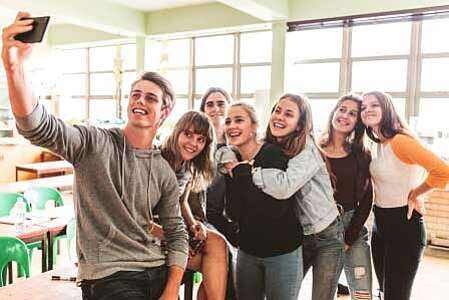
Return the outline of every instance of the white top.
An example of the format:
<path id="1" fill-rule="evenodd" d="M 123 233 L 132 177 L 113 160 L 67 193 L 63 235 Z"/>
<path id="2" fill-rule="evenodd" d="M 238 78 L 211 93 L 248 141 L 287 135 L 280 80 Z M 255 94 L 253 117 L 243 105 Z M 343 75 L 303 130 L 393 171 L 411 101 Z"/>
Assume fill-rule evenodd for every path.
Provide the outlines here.
<path id="1" fill-rule="evenodd" d="M 374 201 L 375 205 L 382 208 L 390 208 L 406 206 L 408 203 L 408 195 L 410 190 L 418 186 L 424 179 L 425 172 L 424 168 L 416 164 L 406 164 L 399 159 L 394 152 L 390 143 L 378 143 L 376 151 L 373 151 L 373 158 L 370 167 L 371 177 L 372 175 L 375 196 Z"/>

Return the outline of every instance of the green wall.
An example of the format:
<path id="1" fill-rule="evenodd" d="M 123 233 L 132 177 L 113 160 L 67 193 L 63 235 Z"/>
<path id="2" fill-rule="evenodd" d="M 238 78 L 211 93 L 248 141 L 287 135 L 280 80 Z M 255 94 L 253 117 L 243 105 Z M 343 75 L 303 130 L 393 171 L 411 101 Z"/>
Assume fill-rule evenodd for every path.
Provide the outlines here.
<path id="1" fill-rule="evenodd" d="M 58 24 L 50 27 L 48 34 L 49 36 L 49 42 L 53 45 L 75 44 L 80 43 L 101 41 L 118 39 L 126 37 L 97 30 L 79 26 L 67 24 Z"/>

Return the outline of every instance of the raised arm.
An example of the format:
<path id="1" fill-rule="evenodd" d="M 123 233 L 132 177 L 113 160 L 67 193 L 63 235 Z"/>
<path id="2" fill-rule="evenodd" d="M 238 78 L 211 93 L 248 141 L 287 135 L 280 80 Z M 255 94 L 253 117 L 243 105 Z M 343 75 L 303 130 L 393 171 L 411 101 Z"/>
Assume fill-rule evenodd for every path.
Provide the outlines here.
<path id="1" fill-rule="evenodd" d="M 29 31 L 32 29 L 32 24 L 33 20 L 20 20 L 25 17 L 32 17 L 28 12 L 19 12 L 16 17 L 13 23 L 3 29 L 2 39 L 3 43 L 2 50 L 2 59 L 6 74 L 7 79 L 9 96 L 13 113 L 17 116 L 22 117 L 30 115 L 36 106 L 38 101 L 32 91 L 31 84 L 27 81 L 26 74 L 24 67 L 25 62 L 32 52 L 32 45 L 15 40 L 13 39 L 17 34 Z"/>
<path id="2" fill-rule="evenodd" d="M 279 169 L 267 168 L 262 168 L 258 167 L 254 169 L 252 178 L 255 185 L 264 191 L 263 192 L 277 199 L 288 199 L 307 183 L 318 172 L 325 166 L 325 164 L 319 153 L 319 151 L 312 141 L 308 141 L 306 147 L 297 155 L 289 160 L 287 168 L 285 171 Z"/>

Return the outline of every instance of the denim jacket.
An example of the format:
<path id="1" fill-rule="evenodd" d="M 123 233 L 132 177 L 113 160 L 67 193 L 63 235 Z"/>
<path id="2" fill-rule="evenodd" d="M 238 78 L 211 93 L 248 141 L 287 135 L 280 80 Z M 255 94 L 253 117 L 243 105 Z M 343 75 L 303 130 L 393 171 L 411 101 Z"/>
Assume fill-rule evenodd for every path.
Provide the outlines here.
<path id="1" fill-rule="evenodd" d="M 255 168 L 253 175 L 253 183 L 266 193 L 277 199 L 287 199 L 295 194 L 296 204 L 296 211 L 303 228 L 304 235 L 317 234 L 329 226 L 337 217 L 339 213 L 336 203 L 333 196 L 333 190 L 328 171 L 317 147 L 311 138 L 308 138 L 304 149 L 297 155 L 289 160 L 287 170 Z"/>

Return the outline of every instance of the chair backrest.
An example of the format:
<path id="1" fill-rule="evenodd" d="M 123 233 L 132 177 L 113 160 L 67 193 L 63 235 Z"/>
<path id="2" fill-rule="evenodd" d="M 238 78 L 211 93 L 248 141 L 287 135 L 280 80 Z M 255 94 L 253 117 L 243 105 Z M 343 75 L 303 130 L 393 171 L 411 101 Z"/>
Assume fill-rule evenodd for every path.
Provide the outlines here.
<path id="1" fill-rule="evenodd" d="M 0 236 L 0 286 L 6 285 L 6 278 L 3 278 L 6 273 L 4 271 L 7 267 L 8 263 L 14 261 L 17 263 L 18 267 L 22 269 L 27 279 L 30 275 L 30 270 L 28 253 L 27 248 L 24 242 L 14 237 Z"/>
<path id="2" fill-rule="evenodd" d="M 64 204 L 61 194 L 56 189 L 48 187 L 35 187 L 25 191 L 24 194 L 27 198 L 33 205 L 32 210 L 36 209 L 41 210 L 45 209 L 47 201 L 54 201 L 56 206 L 63 206 Z"/>
<path id="3" fill-rule="evenodd" d="M 31 209 L 28 201 L 26 197 L 25 196 L 18 193 L 8 192 L 0 192 L 0 217 L 6 216 L 9 215 L 10 211 L 14 206 L 16 203 L 18 198 L 24 198 L 26 203 L 26 210 L 28 213 Z"/>

